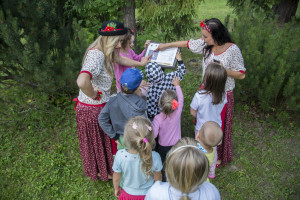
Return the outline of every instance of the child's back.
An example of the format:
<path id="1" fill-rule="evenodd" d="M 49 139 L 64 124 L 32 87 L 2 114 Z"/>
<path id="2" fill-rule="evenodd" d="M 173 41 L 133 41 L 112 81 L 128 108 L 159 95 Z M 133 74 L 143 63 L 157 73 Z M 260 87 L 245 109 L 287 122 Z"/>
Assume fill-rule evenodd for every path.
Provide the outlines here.
<path id="1" fill-rule="evenodd" d="M 144 99 L 135 93 L 139 88 L 139 85 L 142 80 L 141 70 L 134 68 L 135 69 L 128 68 L 123 74 L 121 78 L 122 87 L 127 89 L 123 89 L 123 92 L 119 92 L 116 96 L 111 97 L 109 101 L 102 110 L 98 118 L 98 122 L 105 133 L 111 138 L 118 140 L 123 134 L 125 125 L 128 120 L 133 117 L 138 116 L 142 116 L 146 117 L 146 103 Z"/>

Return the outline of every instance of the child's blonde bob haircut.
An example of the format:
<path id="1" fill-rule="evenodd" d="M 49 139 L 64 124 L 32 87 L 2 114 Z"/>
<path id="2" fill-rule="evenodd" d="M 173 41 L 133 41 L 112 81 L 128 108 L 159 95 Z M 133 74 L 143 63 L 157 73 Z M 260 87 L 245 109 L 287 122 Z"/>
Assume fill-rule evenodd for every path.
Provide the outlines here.
<path id="1" fill-rule="evenodd" d="M 124 143 L 125 147 L 132 150 L 137 151 L 139 155 L 142 162 L 142 171 L 146 176 L 150 177 L 151 174 L 152 176 L 152 162 L 153 164 L 152 155 L 152 149 L 154 149 L 156 144 L 154 137 L 154 135 L 152 125 L 149 120 L 148 121 L 145 117 L 139 116 L 132 118 L 126 123 L 124 131 Z"/>
<path id="2" fill-rule="evenodd" d="M 207 180 L 209 169 L 209 163 L 205 154 L 201 150 L 197 148 L 197 141 L 192 138 L 185 137 L 178 141 L 177 144 L 172 147 L 167 156 L 166 165 L 166 170 L 165 168 L 167 179 L 171 186 L 182 192 L 184 195 L 179 200 L 187 200 L 191 199 L 186 195 L 189 193 L 195 192 L 202 183 Z"/>

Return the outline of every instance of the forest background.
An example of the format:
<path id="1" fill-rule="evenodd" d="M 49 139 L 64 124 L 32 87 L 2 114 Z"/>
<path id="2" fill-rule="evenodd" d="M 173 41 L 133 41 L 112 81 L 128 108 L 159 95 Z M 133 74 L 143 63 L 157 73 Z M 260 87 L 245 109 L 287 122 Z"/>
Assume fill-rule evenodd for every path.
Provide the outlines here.
<path id="1" fill-rule="evenodd" d="M 76 79 L 81 67 L 81 60 L 87 45 L 97 37 L 97 30 L 103 21 L 114 19 L 123 21 L 125 25 L 134 28 L 137 37 L 136 52 L 140 52 L 146 39 L 163 42 L 201 37 L 199 24 L 202 20 L 214 17 L 219 18 L 228 28 L 235 42 L 242 50 L 247 70 L 245 79 L 237 82 L 235 92 L 235 114 L 233 132 L 233 145 L 234 161 L 225 167 L 217 170 L 217 178 L 212 181 L 220 191 L 222 199 L 300 199 L 300 140 L 299 136 L 300 86 L 300 52 L 300 14 L 298 0 L 270 0 L 266 1 L 222 0 L 203 1 L 199 0 L 182 1 L 176 0 L 146 1 L 94 0 L 59 1 L 31 0 L 3 0 L 0 4 L 0 127 L 0 199 L 114 199 L 112 182 L 91 181 L 84 174 L 80 157 L 76 127 L 74 106 L 72 99 L 77 96 L 78 90 Z M 185 102 L 182 120 L 182 136 L 193 136 L 193 119 L 189 114 L 189 105 L 201 82 L 201 57 L 183 49 L 182 56 L 188 70 L 181 84 L 183 90 Z"/>

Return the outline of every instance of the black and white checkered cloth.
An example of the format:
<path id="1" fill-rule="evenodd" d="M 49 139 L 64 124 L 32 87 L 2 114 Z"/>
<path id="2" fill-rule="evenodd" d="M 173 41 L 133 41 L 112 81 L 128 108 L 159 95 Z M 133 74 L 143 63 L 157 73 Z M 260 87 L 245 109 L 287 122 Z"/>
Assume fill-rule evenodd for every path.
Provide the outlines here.
<path id="1" fill-rule="evenodd" d="M 154 118 L 155 116 L 156 115 L 160 113 L 160 109 L 158 105 L 158 102 L 161 95 L 165 90 L 176 90 L 172 82 L 172 81 L 176 75 L 181 81 L 186 71 L 186 68 L 182 61 L 179 61 L 177 71 L 175 71 L 165 74 L 164 73 L 160 65 L 156 63 L 148 63 L 145 68 L 146 77 L 151 84 L 151 85 L 148 91 L 147 102 L 147 113 L 149 118 Z"/>

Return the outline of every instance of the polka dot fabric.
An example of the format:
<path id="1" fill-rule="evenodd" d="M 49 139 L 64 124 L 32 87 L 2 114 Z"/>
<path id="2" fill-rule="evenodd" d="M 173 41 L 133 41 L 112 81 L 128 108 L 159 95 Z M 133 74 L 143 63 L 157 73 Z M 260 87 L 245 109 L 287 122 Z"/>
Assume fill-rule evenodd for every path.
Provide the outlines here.
<path id="1" fill-rule="evenodd" d="M 77 131 L 79 140 L 80 152 L 84 169 L 85 175 L 89 177 L 95 181 L 98 179 L 98 172 L 103 181 L 108 181 L 108 174 L 112 175 L 113 171 L 112 169 L 113 161 L 113 157 L 110 138 L 103 132 L 98 123 L 98 117 L 103 107 L 88 106 L 78 103 L 76 110 L 76 115 Z"/>
<path id="2" fill-rule="evenodd" d="M 91 49 L 93 50 L 89 50 L 87 54 L 82 68 L 81 71 L 85 71 L 90 73 L 92 75 L 91 80 L 92 85 L 97 87 L 101 90 L 103 94 L 101 100 L 99 101 L 94 100 L 86 95 L 80 90 L 79 93 L 78 100 L 83 103 L 94 105 L 97 105 L 108 102 L 110 96 L 110 92 L 111 86 L 113 80 L 112 79 L 108 73 L 105 67 L 105 58 L 103 53 L 97 49 Z"/>
<path id="3" fill-rule="evenodd" d="M 214 60 L 214 59 L 219 61 L 223 64 L 224 68 L 229 69 L 233 71 L 246 71 L 246 69 L 244 66 L 244 61 L 240 50 L 237 45 L 233 44 L 230 45 L 225 51 L 219 54 L 210 54 L 208 58 L 207 59 L 203 59 L 202 64 L 203 71 L 202 75 L 202 79 L 203 78 L 205 70 L 208 64 Z M 201 39 L 196 40 L 192 39 L 190 39 L 188 43 L 189 49 L 193 52 L 199 54 L 203 54 L 203 50 L 205 46 L 206 45 L 202 45 L 206 43 Z M 233 90 L 235 86 L 235 82 L 234 78 L 228 76 L 225 88 L 226 91 Z"/>

